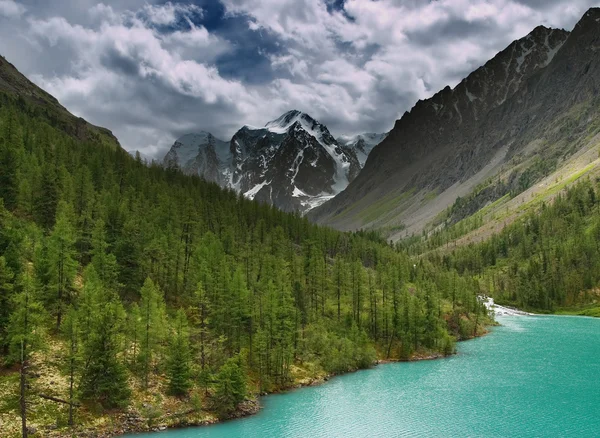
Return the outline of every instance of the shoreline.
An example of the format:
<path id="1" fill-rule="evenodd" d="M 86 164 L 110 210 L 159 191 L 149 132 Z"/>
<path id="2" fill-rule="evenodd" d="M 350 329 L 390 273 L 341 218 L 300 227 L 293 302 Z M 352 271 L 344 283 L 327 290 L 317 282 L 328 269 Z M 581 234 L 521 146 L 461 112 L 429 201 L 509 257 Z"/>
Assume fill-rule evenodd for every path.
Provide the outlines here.
<path id="1" fill-rule="evenodd" d="M 231 416 L 221 419 L 216 418 L 212 420 L 195 423 L 190 422 L 186 423 L 180 423 L 167 426 L 160 426 L 152 428 L 140 430 L 130 430 L 114 435 L 92 435 L 99 438 L 113 438 L 127 436 L 135 436 L 140 434 L 162 432 L 160 431 L 209 426 L 247 417 L 258 414 L 263 407 L 260 402 L 260 398 L 271 395 L 283 394 L 300 389 L 319 386 L 323 385 L 334 378 L 358 372 L 371 370 L 380 365 L 387 365 L 401 363 L 425 361 L 442 359 L 453 356 L 457 354 L 445 355 L 441 353 L 432 353 L 425 355 L 415 355 L 407 359 L 377 359 L 370 367 L 351 370 L 338 374 L 326 374 L 315 378 L 309 381 L 305 381 L 296 383 L 290 387 L 260 394 L 256 394 L 254 398 L 244 401 L 241 405 L 246 405 L 234 412 Z M 482 337 L 488 335 L 491 331 L 485 329 L 485 332 L 457 342 L 464 342 Z M 56 438 L 66 438 L 66 435 L 57 435 Z M 248 405 L 252 406 L 248 410 Z"/>
<path id="2" fill-rule="evenodd" d="M 378 366 L 404 362 L 412 362 L 434 360 L 450 357 L 456 354 L 446 355 L 439 353 L 428 353 L 420 352 L 407 359 L 377 359 L 371 367 L 351 370 L 338 374 L 324 374 L 306 378 L 295 382 L 289 387 L 267 392 L 253 394 L 252 398 L 245 400 L 228 418 L 219 418 L 208 412 L 200 410 L 190 410 L 178 413 L 174 412 L 155 419 L 152 426 L 148 424 L 148 418 L 142 417 L 137 409 L 130 407 L 125 411 L 117 412 L 111 420 L 112 425 L 103 429 L 102 425 L 98 424 L 94 427 L 83 427 L 66 430 L 56 430 L 43 429 L 39 431 L 45 436 L 53 438 L 63 438 L 75 436 L 90 438 L 108 438 L 138 435 L 185 428 L 193 428 L 213 425 L 258 414 L 263 407 L 260 401 L 261 397 L 277 394 L 283 394 L 299 389 L 318 386 L 326 383 L 333 378 L 360 371 L 373 369 Z M 493 298 L 481 297 L 484 304 L 493 317 L 514 316 L 544 316 L 527 312 L 514 308 L 495 304 Z M 474 336 L 456 342 L 463 342 L 479 338 L 488 335 L 492 331 L 487 330 Z M 495 318 L 493 323 L 486 326 L 502 325 Z M 555 315 L 559 316 L 579 316 L 577 315 Z"/>
<path id="3" fill-rule="evenodd" d="M 436 352 L 419 351 L 407 359 L 377 359 L 370 367 L 350 370 L 339 374 L 320 374 L 295 381 L 291 386 L 268 392 L 256 393 L 241 403 L 232 414 L 225 418 L 219 418 L 215 415 L 202 409 L 168 412 L 164 415 L 151 419 L 141 413 L 139 407 L 130 406 L 122 411 L 116 411 L 103 417 L 98 417 L 91 423 L 80 424 L 71 429 L 64 428 L 41 427 L 37 428 L 37 434 L 51 438 L 65 438 L 75 436 L 85 438 L 109 438 L 161 432 L 167 430 L 208 426 L 257 414 L 263 407 L 260 401 L 261 397 L 269 395 L 282 394 L 298 389 L 319 386 L 326 383 L 333 378 L 360 371 L 372 369 L 378 366 L 396 363 L 434 360 L 450 357 L 456 354 L 446 355 Z M 456 342 L 463 342 L 485 336 L 491 332 L 485 328 L 485 331 L 466 339 Z M 488 326 L 496 325 L 492 323 Z"/>
<path id="4" fill-rule="evenodd" d="M 378 366 L 406 362 L 415 362 L 429 360 L 435 360 L 449 357 L 438 352 L 424 355 L 417 355 L 407 359 L 377 359 L 371 367 L 352 370 L 338 374 L 326 374 L 297 382 L 287 388 L 255 395 L 241 403 L 237 410 L 226 418 L 219 418 L 205 411 L 190 411 L 168 414 L 162 417 L 154 419 L 154 425 L 148 425 L 148 419 L 140 416 L 138 411 L 131 406 L 122 412 L 118 412 L 110 419 L 117 425 L 109 426 L 102 430 L 102 426 L 98 427 L 75 427 L 71 429 L 57 429 L 53 430 L 43 429 L 37 431 L 50 438 L 65 438 L 75 436 L 83 438 L 111 438 L 132 436 L 178 429 L 209 426 L 258 414 L 263 407 L 259 400 L 264 396 L 287 393 L 299 389 L 323 385 L 333 378 L 361 371 L 370 370 Z M 462 342 L 484 336 L 490 332 L 486 330 L 485 332 L 475 337 L 458 341 Z"/>

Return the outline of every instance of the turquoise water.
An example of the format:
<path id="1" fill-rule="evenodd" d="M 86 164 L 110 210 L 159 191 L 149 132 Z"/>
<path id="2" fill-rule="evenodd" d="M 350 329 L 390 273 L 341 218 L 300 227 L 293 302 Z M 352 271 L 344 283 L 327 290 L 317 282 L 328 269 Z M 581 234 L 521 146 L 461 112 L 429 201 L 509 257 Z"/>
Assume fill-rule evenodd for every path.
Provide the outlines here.
<path id="1" fill-rule="evenodd" d="M 459 344 L 459 355 L 440 360 L 382 365 L 375 368 L 335 378 L 326 384 L 262 398 L 264 408 L 258 415 L 213 426 L 176 430 L 136 436 L 154 438 L 323 437 L 600 437 L 600 319 L 573 317 L 505 317 L 499 319 L 503 326 L 493 329 L 493 333 L 485 337 Z"/>

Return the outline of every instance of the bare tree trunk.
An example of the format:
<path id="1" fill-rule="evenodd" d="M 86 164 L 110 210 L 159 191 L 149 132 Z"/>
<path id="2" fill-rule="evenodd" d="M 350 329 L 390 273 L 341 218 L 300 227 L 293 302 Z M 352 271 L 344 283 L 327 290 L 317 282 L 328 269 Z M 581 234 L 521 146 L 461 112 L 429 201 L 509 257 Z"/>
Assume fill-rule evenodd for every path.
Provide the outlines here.
<path id="1" fill-rule="evenodd" d="M 26 401 L 26 367 L 26 345 L 22 340 L 21 345 L 21 357 L 20 380 L 20 411 L 22 426 L 22 438 L 28 438 L 27 422 Z"/>
<path id="2" fill-rule="evenodd" d="M 69 398 L 69 426 L 73 426 L 74 425 L 73 416 L 73 396 L 74 390 L 73 392 L 74 382 L 74 359 L 75 358 L 71 357 L 70 370 L 70 375 Z"/>

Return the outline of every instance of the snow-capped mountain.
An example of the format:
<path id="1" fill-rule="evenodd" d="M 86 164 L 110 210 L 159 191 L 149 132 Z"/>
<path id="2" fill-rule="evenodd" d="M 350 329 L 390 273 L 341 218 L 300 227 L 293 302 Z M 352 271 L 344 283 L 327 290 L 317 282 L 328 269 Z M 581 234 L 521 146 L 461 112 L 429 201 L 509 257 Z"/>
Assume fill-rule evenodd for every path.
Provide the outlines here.
<path id="1" fill-rule="evenodd" d="M 200 133 L 191 134 L 187 134 L 181 137 L 177 140 L 163 159 L 163 163 L 165 167 L 175 166 L 180 168 L 186 173 L 200 176 L 209 181 L 215 182 L 220 185 L 226 185 L 227 180 L 226 177 L 230 163 L 229 143 L 218 139 L 209 133 L 201 131 Z"/>
<path id="2" fill-rule="evenodd" d="M 380 134 L 376 133 L 365 133 L 352 136 L 341 136 L 337 138 L 338 143 L 344 147 L 353 149 L 355 152 L 359 161 L 361 168 L 364 166 L 368 156 L 372 149 L 380 143 L 387 137 L 388 133 L 384 133 Z"/>
<path id="3" fill-rule="evenodd" d="M 305 212 L 321 204 L 344 190 L 360 171 L 360 164 L 354 149 L 342 146 L 335 140 L 326 127 L 304 113 L 294 110 L 286 113 L 262 127 L 243 126 L 232 138 L 229 146 L 207 133 L 185 135 L 177 140 L 165 157 L 164 162 L 165 166 L 176 165 L 189 174 L 196 174 L 243 194 L 248 198 L 270 203 L 283 210 Z"/>
<path id="4" fill-rule="evenodd" d="M 231 141 L 232 162 L 233 168 L 231 186 L 249 198 L 267 202 L 287 211 L 297 210 L 304 212 L 324 202 L 343 190 L 358 174 L 360 167 L 356 154 L 352 150 L 344 148 L 335 140 L 326 127 L 304 113 L 293 110 L 268 123 L 262 128 L 245 126 L 234 135 Z"/>

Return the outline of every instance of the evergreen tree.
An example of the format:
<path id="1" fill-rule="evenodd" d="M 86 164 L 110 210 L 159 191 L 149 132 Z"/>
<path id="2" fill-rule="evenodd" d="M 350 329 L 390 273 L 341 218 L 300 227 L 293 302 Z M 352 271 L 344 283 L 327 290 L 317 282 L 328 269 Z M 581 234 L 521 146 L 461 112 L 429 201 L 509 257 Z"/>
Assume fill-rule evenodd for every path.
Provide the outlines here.
<path id="1" fill-rule="evenodd" d="M 189 342 L 189 331 L 187 318 L 183 310 L 179 310 L 173 323 L 173 331 L 170 337 L 167 361 L 167 374 L 169 382 L 169 392 L 174 395 L 179 396 L 186 395 L 191 385 L 191 354 Z"/>
<path id="2" fill-rule="evenodd" d="M 13 283 L 14 275 L 11 269 L 7 265 L 4 257 L 0 255 L 0 351 L 4 351 L 7 345 L 6 334 L 6 330 L 9 320 L 11 307 L 11 301 L 13 290 Z"/>
<path id="3" fill-rule="evenodd" d="M 77 265 L 75 251 L 75 233 L 71 221 L 72 212 L 69 206 L 62 201 L 59 206 L 56 223 L 52 232 L 50 235 L 48 245 L 48 262 L 50 286 L 52 297 L 49 297 L 47 301 L 53 305 L 56 318 L 56 330 L 60 328 L 61 321 L 65 306 L 70 300 L 70 295 L 72 288 L 72 283 L 77 271 Z"/>
<path id="4" fill-rule="evenodd" d="M 7 209 L 12 210 L 16 207 L 18 194 L 18 159 L 17 150 L 5 141 L 4 143 L 0 142 L 0 198 L 4 199 L 4 204 Z"/>
<path id="5" fill-rule="evenodd" d="M 121 407 L 127 404 L 130 394 L 130 390 L 128 386 L 126 369 L 120 359 L 122 331 L 125 317 L 125 312 L 116 295 L 112 292 L 105 290 L 93 268 L 89 268 L 86 272 L 86 286 L 82 300 L 84 304 L 79 313 L 79 326 L 82 331 L 82 346 L 83 366 L 79 387 L 82 400 L 99 403 L 106 408 Z"/>
<path id="6" fill-rule="evenodd" d="M 45 229 L 50 229 L 54 225 L 55 221 L 59 197 L 59 191 L 55 165 L 51 160 L 42 165 L 40 181 L 36 191 L 37 195 L 34 201 L 34 211 L 37 222 Z"/>
<path id="7" fill-rule="evenodd" d="M 231 414 L 246 397 L 246 377 L 241 362 L 241 358 L 238 356 L 229 359 L 221 367 L 215 377 L 213 392 L 213 398 L 214 408 L 222 417 L 226 417 Z"/>
<path id="8" fill-rule="evenodd" d="M 104 221 L 98 219 L 95 223 L 92 233 L 91 242 L 92 248 L 90 252 L 91 256 L 91 262 L 105 287 L 113 291 L 119 290 L 118 275 L 118 267 L 116 257 L 112 254 L 108 253 L 108 244 L 106 241 L 106 235 Z"/>
<path id="9" fill-rule="evenodd" d="M 141 336 L 139 360 L 140 364 L 140 370 L 144 388 L 148 388 L 149 377 L 151 370 L 151 366 L 155 355 L 158 351 L 165 334 L 165 306 L 162 295 L 157 287 L 150 278 L 147 277 L 141 290 L 141 298 L 139 306 L 141 315 Z"/>
<path id="10" fill-rule="evenodd" d="M 43 307 L 36 297 L 34 280 L 29 273 L 25 273 L 21 279 L 20 285 L 20 292 L 15 297 L 13 306 L 14 310 L 10 318 L 8 329 L 8 337 L 10 347 L 8 361 L 20 363 L 20 412 L 22 427 L 22 437 L 28 437 L 27 417 L 29 394 L 28 372 L 29 368 L 29 361 L 31 354 L 42 346 L 44 311 Z"/>

